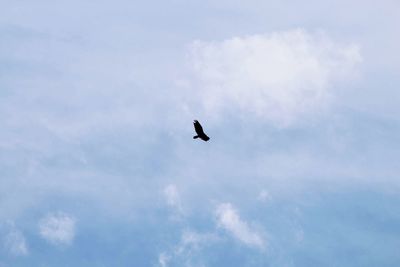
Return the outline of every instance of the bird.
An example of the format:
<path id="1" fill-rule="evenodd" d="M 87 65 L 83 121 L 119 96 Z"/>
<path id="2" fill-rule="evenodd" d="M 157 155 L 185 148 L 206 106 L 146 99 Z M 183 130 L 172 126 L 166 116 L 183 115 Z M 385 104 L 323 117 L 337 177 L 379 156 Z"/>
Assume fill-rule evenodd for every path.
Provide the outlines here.
<path id="1" fill-rule="evenodd" d="M 197 135 L 192 137 L 194 138 L 192 139 L 196 139 L 199 138 L 203 140 L 204 141 L 208 141 L 210 138 L 205 134 L 201 125 L 197 120 L 193 120 L 195 121 L 193 122 L 195 130 Z"/>

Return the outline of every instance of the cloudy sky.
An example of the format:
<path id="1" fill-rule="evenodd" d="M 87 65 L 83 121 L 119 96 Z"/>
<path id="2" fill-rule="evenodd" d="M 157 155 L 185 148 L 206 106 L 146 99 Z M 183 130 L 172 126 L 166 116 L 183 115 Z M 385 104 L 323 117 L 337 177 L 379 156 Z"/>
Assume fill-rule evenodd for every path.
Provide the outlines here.
<path id="1" fill-rule="evenodd" d="M 0 267 L 37 266 L 41 267 L 66 266 L 220 267 L 297 266 L 398 266 L 400 261 L 400 60 L 399 47 L 400 3 L 396 0 L 370 1 L 318 0 L 172 1 L 100 1 L 0 0 Z M 199 119 L 211 139 L 207 143 L 193 139 L 193 119 Z"/>

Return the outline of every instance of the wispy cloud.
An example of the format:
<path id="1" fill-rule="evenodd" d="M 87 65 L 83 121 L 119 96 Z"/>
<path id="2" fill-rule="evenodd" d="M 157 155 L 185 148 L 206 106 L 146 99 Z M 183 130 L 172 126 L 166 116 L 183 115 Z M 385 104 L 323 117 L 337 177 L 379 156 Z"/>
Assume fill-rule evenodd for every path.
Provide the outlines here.
<path id="1" fill-rule="evenodd" d="M 201 263 L 194 259 L 196 255 L 200 254 L 201 250 L 206 246 L 212 245 L 214 242 L 218 240 L 218 236 L 214 233 L 201 233 L 191 230 L 184 230 L 181 235 L 179 243 L 169 252 L 165 251 L 159 254 L 159 258 L 158 259 L 160 267 L 172 266 L 178 262 L 185 264 L 182 266 L 200 266 L 198 265 L 194 265 L 194 262 L 203 266 Z"/>
<path id="2" fill-rule="evenodd" d="M 293 30 L 291 31 L 277 32 L 270 34 L 252 35 L 241 37 L 236 37 L 219 42 L 213 42 L 197 41 L 192 44 L 190 56 L 193 68 L 194 79 L 193 86 L 201 88 L 199 98 L 206 111 L 215 113 L 227 110 L 238 109 L 269 121 L 279 126 L 285 126 L 317 111 L 325 109 L 329 102 L 332 92 L 332 84 L 342 78 L 350 76 L 361 59 L 358 46 L 353 44 L 342 45 L 331 40 L 325 35 L 319 34 L 313 34 L 303 30 Z"/>
<path id="3" fill-rule="evenodd" d="M 75 229 L 76 219 L 70 215 L 60 212 L 54 214 L 50 214 L 41 219 L 39 223 L 39 227 L 40 235 L 46 240 L 52 244 L 57 245 L 69 245 L 72 243 L 75 236 Z"/>
<path id="4" fill-rule="evenodd" d="M 28 254 L 29 252 L 27 243 L 25 237 L 21 231 L 17 229 L 14 225 L 12 225 L 9 231 L 5 236 L 4 241 L 4 245 L 7 251 L 9 251 L 12 255 L 17 256 L 24 256 Z"/>
<path id="5" fill-rule="evenodd" d="M 270 194 L 267 190 L 263 189 L 262 189 L 259 194 L 257 199 L 262 202 L 268 202 L 272 198 Z"/>
<path id="6" fill-rule="evenodd" d="M 179 193 L 177 186 L 173 184 L 170 184 L 166 186 L 163 191 L 165 197 L 166 203 L 170 208 L 172 208 L 177 215 L 182 215 L 183 211 L 180 194 Z"/>
<path id="7" fill-rule="evenodd" d="M 200 233 L 195 231 L 189 230 L 185 230 L 187 231 L 183 231 L 181 238 L 180 244 L 177 246 L 176 251 L 177 254 L 181 254 L 185 252 L 190 252 L 190 251 L 199 249 L 202 245 L 209 244 L 210 244 L 214 241 L 218 240 L 218 237 L 213 233 Z"/>
<path id="8" fill-rule="evenodd" d="M 168 265 L 168 261 L 170 260 L 170 256 L 165 252 L 161 252 L 163 253 L 160 253 L 158 258 L 159 266 L 162 267 L 167 267 Z"/>
<path id="9" fill-rule="evenodd" d="M 246 221 L 242 220 L 239 215 L 236 209 L 232 205 L 231 203 L 221 203 L 216 209 L 216 214 L 218 226 L 226 230 L 235 238 L 245 244 L 249 246 L 260 248 L 265 248 L 266 242 L 261 234 L 256 230 L 251 228 Z"/>

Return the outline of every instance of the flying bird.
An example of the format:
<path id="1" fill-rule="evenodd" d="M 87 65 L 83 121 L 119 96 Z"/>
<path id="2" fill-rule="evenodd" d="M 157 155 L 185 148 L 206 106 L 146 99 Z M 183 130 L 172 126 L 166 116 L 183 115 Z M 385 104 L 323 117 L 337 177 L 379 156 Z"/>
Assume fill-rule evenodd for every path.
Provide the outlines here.
<path id="1" fill-rule="evenodd" d="M 210 138 L 205 134 L 201 125 L 197 120 L 193 120 L 195 121 L 193 122 L 195 130 L 197 135 L 192 137 L 194 138 L 192 139 L 196 139 L 199 138 L 203 140 L 204 141 L 208 141 Z"/>

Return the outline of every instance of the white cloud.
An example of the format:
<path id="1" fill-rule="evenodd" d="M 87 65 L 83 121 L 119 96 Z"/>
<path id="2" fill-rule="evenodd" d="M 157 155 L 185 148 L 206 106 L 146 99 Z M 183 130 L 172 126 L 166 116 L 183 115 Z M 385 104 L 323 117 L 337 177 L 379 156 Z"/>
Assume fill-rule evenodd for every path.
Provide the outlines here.
<path id="1" fill-rule="evenodd" d="M 182 232 L 181 238 L 179 242 L 169 253 L 163 252 L 159 254 L 158 262 L 160 267 L 165 267 L 169 265 L 174 266 L 178 262 L 182 264 L 182 266 L 204 266 L 201 262 L 199 262 L 196 256 L 200 254 L 203 247 L 209 245 L 218 240 L 217 234 L 213 233 L 201 233 L 191 230 L 186 230 Z"/>
<path id="2" fill-rule="evenodd" d="M 44 239 L 53 244 L 58 245 L 70 245 L 75 237 L 75 225 L 76 221 L 74 217 L 64 213 L 59 212 L 55 214 L 50 214 L 40 220 L 39 225 L 40 234 Z"/>
<path id="3" fill-rule="evenodd" d="M 265 241 L 261 234 L 255 230 L 250 228 L 247 222 L 242 220 L 239 215 L 235 208 L 229 203 L 223 203 L 217 206 L 216 213 L 218 226 L 226 230 L 231 233 L 233 237 L 234 237 L 245 244 L 249 246 L 261 248 L 265 248 Z"/>
<path id="4" fill-rule="evenodd" d="M 248 112 L 279 126 L 287 126 L 303 116 L 309 115 L 316 111 L 325 109 L 328 105 L 333 91 L 332 84 L 336 81 L 351 75 L 361 58 L 358 47 L 353 44 L 343 45 L 335 43 L 322 34 L 312 34 L 302 30 L 294 30 L 262 35 L 253 35 L 242 37 L 237 37 L 219 42 L 209 42 L 197 41 L 192 44 L 190 57 L 194 72 L 193 84 L 198 85 L 199 98 L 206 111 L 214 114 L 224 110 L 238 110 L 242 112 Z"/>
<path id="5" fill-rule="evenodd" d="M 261 190 L 258 196 L 258 200 L 262 202 L 266 202 L 270 200 L 271 200 L 271 196 L 269 192 L 267 190 L 263 189 L 264 190 Z"/>
<path id="6" fill-rule="evenodd" d="M 160 267 L 167 267 L 168 265 L 167 266 L 169 259 L 170 261 L 170 257 L 167 253 L 163 252 L 161 253 L 160 254 L 158 259 Z"/>
<path id="7" fill-rule="evenodd" d="M 182 208 L 180 195 L 176 185 L 172 184 L 170 184 L 164 188 L 163 192 L 168 206 L 174 209 L 179 213 L 182 213 Z"/>
<path id="8" fill-rule="evenodd" d="M 24 236 L 22 232 L 12 227 L 12 228 L 5 237 L 4 241 L 4 245 L 7 250 L 12 254 L 16 256 L 24 256 L 28 254 L 28 247 Z"/>
<path id="9" fill-rule="evenodd" d="M 189 252 L 193 250 L 198 250 L 201 246 L 205 244 L 209 244 L 214 241 L 218 239 L 216 235 L 212 233 L 199 233 L 194 231 L 188 230 L 187 230 L 182 233 L 180 244 L 177 246 L 176 250 L 176 254 L 181 254 L 185 252 Z"/>

